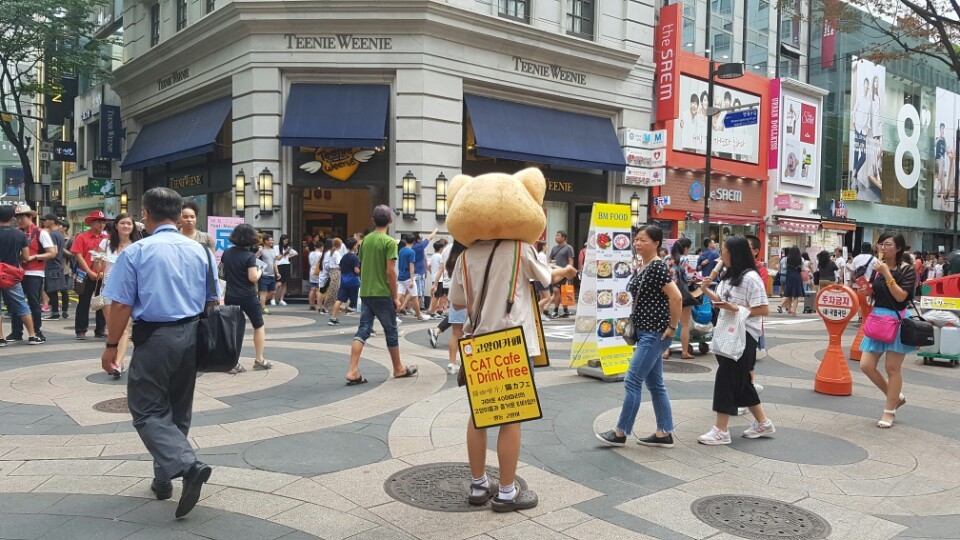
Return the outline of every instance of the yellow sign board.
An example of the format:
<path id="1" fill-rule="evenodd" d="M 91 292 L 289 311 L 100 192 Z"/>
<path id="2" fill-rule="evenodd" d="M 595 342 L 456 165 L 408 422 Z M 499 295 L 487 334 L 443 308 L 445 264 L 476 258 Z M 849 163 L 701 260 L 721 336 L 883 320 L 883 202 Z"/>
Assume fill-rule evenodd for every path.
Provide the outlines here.
<path id="1" fill-rule="evenodd" d="M 956 310 L 960 310 L 960 298 L 946 297 L 939 297 L 923 296 L 920 300 L 920 309 L 933 309 Z"/>
<path id="2" fill-rule="evenodd" d="M 540 355 L 532 357 L 534 367 L 547 367 L 550 365 L 541 317 L 536 316 L 534 317 L 538 343 L 541 352 Z M 532 313 L 539 314 L 539 307 L 538 303 L 539 295 L 532 280 L 529 285 L 530 288 L 531 306 Z"/>
<path id="3" fill-rule="evenodd" d="M 476 428 L 481 429 L 543 418 L 529 361 L 522 327 L 514 327 L 503 330 L 461 339 L 459 343 L 462 369 L 466 370 L 466 384 L 473 422 Z"/>
<path id="4" fill-rule="evenodd" d="M 633 298 L 626 288 L 632 276 L 633 253 L 630 206 L 624 205 L 595 203 L 593 207 L 585 257 L 571 353 L 571 367 L 579 367 L 590 363 L 602 367 L 604 375 L 611 376 L 627 372 L 634 348 L 626 344 L 623 335 L 633 309 Z"/>
<path id="5" fill-rule="evenodd" d="M 857 190 L 842 190 L 841 193 L 841 198 L 840 196 L 841 201 L 853 201 L 857 200 Z"/>

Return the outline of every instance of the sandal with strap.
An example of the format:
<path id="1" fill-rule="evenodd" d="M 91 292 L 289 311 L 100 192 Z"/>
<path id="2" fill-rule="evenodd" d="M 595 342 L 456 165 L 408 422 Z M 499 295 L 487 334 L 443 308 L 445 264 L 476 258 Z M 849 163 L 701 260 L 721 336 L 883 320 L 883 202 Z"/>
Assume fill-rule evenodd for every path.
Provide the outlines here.
<path id="1" fill-rule="evenodd" d="M 898 409 L 905 405 L 907 401 L 903 393 L 899 393 L 899 400 L 895 408 Z"/>
<path id="2" fill-rule="evenodd" d="M 892 427 L 894 423 L 894 420 L 887 421 L 885 420 L 880 420 L 876 423 L 878 428 L 886 429 Z M 896 410 L 890 410 L 884 409 L 883 412 L 885 414 L 889 414 L 895 418 Z"/>
<path id="3" fill-rule="evenodd" d="M 488 482 L 487 492 L 479 496 L 473 496 L 473 489 L 481 490 L 485 489 L 482 485 L 470 483 L 470 494 L 468 497 L 469 504 L 475 506 L 480 506 L 484 505 L 499 492 L 499 487 L 498 483 L 492 482 Z"/>

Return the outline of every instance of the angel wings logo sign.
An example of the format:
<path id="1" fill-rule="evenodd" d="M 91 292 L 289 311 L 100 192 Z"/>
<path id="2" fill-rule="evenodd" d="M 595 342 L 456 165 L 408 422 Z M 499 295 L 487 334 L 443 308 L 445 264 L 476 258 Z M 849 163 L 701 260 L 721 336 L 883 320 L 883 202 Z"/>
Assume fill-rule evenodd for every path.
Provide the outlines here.
<path id="1" fill-rule="evenodd" d="M 315 159 L 300 166 L 302 170 L 312 174 L 322 171 L 329 176 L 342 182 L 347 181 L 356 171 L 361 163 L 369 161 L 375 153 L 373 149 L 350 148 L 327 149 L 319 148 L 315 150 Z"/>

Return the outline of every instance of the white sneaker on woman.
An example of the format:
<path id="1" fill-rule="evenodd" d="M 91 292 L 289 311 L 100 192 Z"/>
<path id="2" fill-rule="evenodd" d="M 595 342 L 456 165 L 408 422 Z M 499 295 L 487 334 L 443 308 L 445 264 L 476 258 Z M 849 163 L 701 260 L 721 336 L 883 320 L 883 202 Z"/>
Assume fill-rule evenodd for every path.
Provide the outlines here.
<path id="1" fill-rule="evenodd" d="M 719 430 L 716 426 L 713 426 L 710 431 L 698 437 L 698 442 L 707 445 L 722 445 L 731 444 L 731 439 L 729 431 L 724 432 Z"/>

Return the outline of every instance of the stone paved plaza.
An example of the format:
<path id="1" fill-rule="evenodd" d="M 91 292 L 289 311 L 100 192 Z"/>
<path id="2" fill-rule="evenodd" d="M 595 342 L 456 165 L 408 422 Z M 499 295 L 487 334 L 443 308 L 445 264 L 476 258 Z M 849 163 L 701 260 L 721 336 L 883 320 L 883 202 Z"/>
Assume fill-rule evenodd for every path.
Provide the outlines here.
<path id="1" fill-rule="evenodd" d="M 215 467 L 197 508 L 184 519 L 174 520 L 179 481 L 171 501 L 155 501 L 149 489 L 153 466 L 122 408 L 126 386 L 99 371 L 102 340 L 73 341 L 72 320 L 45 322 L 46 346 L 14 344 L 0 350 L 0 538 L 139 539 L 464 539 L 803 538 L 788 531 L 767 530 L 765 537 L 724 532 L 693 515 L 708 495 L 758 496 L 794 505 L 823 519 L 827 528 L 811 539 L 960 538 L 960 369 L 917 365 L 911 356 L 904 365 L 906 404 L 890 431 L 874 427 L 884 402 L 853 362 L 854 396 L 827 396 L 812 392 L 814 374 L 828 340 L 819 320 L 772 315 L 767 321 L 768 355 L 756 367 L 767 412 L 778 428 L 774 439 L 747 440 L 737 437 L 748 419 L 733 419 L 731 446 L 705 447 L 695 437 L 712 426 L 710 406 L 715 365 L 713 355 L 682 363 L 676 353 L 666 377 L 675 416 L 677 445 L 672 449 L 651 449 L 630 443 L 623 449 L 602 448 L 593 433 L 613 426 L 623 395 L 623 385 L 583 378 L 567 367 L 573 320 L 547 322 L 551 367 L 536 371 L 544 419 L 524 424 L 519 476 L 541 496 L 538 508 L 520 513 L 431 511 L 396 500 L 384 488 L 389 477 L 419 465 L 465 463 L 466 395 L 445 371 L 447 333 L 435 351 L 424 332 L 434 323 L 405 322 L 401 327 L 402 359 L 421 368 L 415 379 L 391 380 L 383 337 L 371 339 L 360 367 L 369 384 L 346 388 L 343 379 L 357 316 L 344 316 L 342 327 L 332 327 L 302 306 L 288 306 L 268 316 L 267 356 L 277 368 L 237 375 L 205 374 L 198 381 L 191 438 L 201 460 Z M 650 402 L 643 403 L 637 427 L 644 434 L 655 427 Z M 447 495 L 466 490 L 467 477 L 440 482 Z M 104 411 L 94 407 L 110 399 L 122 407 Z"/>

